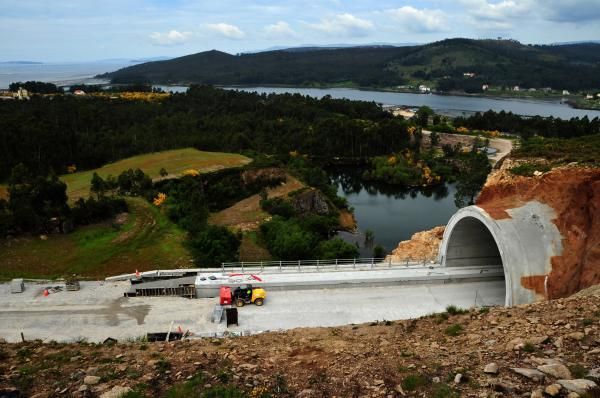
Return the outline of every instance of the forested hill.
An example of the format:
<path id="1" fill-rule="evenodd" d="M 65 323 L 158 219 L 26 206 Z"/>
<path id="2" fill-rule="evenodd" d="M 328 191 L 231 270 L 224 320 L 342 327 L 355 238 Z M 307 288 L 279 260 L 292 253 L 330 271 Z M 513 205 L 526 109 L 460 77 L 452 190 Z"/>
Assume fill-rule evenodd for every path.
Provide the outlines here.
<path id="1" fill-rule="evenodd" d="M 146 63 L 125 68 L 102 76 L 110 78 L 113 83 L 135 83 L 144 82 L 170 84 L 182 84 L 195 83 L 233 85 L 255 85 L 264 84 L 287 85 L 340 84 L 367 87 L 388 87 L 407 84 L 428 84 L 443 91 L 460 90 L 475 92 L 484 84 L 510 87 L 516 85 L 526 88 L 551 87 L 557 89 L 580 90 L 600 87 L 600 44 L 588 43 L 547 46 L 523 45 L 515 41 L 498 40 L 449 39 L 425 45 L 401 47 L 360 47 L 296 52 L 281 50 L 249 54 L 233 55 L 213 50 L 164 61 Z M 463 73 L 474 73 L 476 77 L 465 77 Z"/>

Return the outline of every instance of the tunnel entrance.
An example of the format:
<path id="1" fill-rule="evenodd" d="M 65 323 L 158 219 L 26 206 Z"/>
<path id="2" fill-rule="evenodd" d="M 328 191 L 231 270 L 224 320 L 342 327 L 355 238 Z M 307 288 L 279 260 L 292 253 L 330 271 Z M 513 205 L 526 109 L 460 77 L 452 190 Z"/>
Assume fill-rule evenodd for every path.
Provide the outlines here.
<path id="1" fill-rule="evenodd" d="M 454 227 L 448 239 L 445 262 L 445 266 L 484 266 L 495 265 L 502 266 L 502 259 L 498 247 L 492 234 L 488 228 L 479 220 L 473 217 L 466 217 L 458 221 Z"/>
<path id="2" fill-rule="evenodd" d="M 509 306 L 513 304 L 510 292 L 510 284 L 505 271 L 501 251 L 490 229 L 477 214 L 467 215 L 463 213 L 452 219 L 445 232 L 443 245 L 441 262 L 444 266 L 451 267 L 477 266 L 486 267 L 493 266 L 501 269 L 500 277 L 495 281 L 488 281 L 483 291 L 475 291 L 475 306 L 482 306 L 503 304 Z"/>

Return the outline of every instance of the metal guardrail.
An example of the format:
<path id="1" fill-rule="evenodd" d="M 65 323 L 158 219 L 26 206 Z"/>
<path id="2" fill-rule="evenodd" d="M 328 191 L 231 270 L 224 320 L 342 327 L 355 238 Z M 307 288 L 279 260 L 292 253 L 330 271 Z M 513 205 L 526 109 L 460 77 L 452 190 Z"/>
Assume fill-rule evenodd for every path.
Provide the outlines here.
<path id="1" fill-rule="evenodd" d="M 302 269 L 319 270 L 322 268 L 335 269 L 351 269 L 364 268 L 371 269 L 390 268 L 393 266 L 412 266 L 429 264 L 427 260 L 417 261 L 410 259 L 400 262 L 394 262 L 390 259 L 380 258 L 355 258 L 351 259 L 310 260 L 284 261 L 269 261 L 247 262 L 227 262 L 221 264 L 222 273 L 240 270 L 241 272 L 253 270 L 277 270 L 281 271 L 288 270 L 293 270 L 302 271 Z"/>

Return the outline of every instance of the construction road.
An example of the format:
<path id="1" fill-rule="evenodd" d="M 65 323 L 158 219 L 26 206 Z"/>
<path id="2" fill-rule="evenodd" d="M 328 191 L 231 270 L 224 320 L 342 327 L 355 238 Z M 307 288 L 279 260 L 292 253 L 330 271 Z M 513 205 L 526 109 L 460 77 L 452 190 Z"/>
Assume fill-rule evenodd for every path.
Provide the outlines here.
<path id="1" fill-rule="evenodd" d="M 45 296 L 41 293 L 50 284 L 27 284 L 25 292 L 20 294 L 10 294 L 9 284 L 0 284 L 0 337 L 12 342 L 20 341 L 22 331 L 26 339 L 41 339 L 45 341 L 73 341 L 83 339 L 92 342 L 98 342 L 110 337 L 120 340 L 136 339 L 143 336 L 148 332 L 166 332 L 173 321 L 174 329 L 190 330 L 197 336 L 219 335 L 226 331 L 237 333 L 251 333 L 300 327 L 335 326 L 379 320 L 393 320 L 413 318 L 444 310 L 446 306 L 452 304 L 464 308 L 504 304 L 505 288 L 503 280 L 479 282 L 460 282 L 445 284 L 406 285 L 378 287 L 340 288 L 310 290 L 270 291 L 263 307 L 249 305 L 239 309 L 239 326 L 225 327 L 224 323 L 216 324 L 210 322 L 210 316 L 218 298 L 190 299 L 171 297 L 143 297 L 125 298 L 122 293 L 129 288 L 129 282 L 81 282 L 81 291 L 73 292 L 62 291 Z"/>

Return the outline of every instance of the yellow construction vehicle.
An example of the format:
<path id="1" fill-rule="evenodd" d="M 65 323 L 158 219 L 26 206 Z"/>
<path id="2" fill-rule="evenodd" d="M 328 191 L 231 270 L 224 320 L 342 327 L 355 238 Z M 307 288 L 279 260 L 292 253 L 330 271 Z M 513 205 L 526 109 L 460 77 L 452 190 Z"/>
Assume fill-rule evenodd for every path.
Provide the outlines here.
<path id="1" fill-rule="evenodd" d="M 254 287 L 251 285 L 247 285 L 244 287 L 239 287 L 234 290 L 233 295 L 233 300 L 237 307 L 242 307 L 246 304 L 253 303 L 258 306 L 262 306 L 266 297 L 266 291 L 262 288 L 258 287 Z"/>

